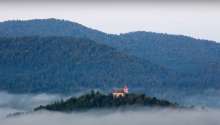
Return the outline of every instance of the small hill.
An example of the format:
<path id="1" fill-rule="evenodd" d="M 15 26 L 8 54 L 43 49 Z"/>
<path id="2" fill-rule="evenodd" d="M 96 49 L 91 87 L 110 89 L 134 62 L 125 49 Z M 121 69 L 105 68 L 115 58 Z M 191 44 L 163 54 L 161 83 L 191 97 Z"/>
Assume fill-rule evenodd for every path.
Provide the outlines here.
<path id="1" fill-rule="evenodd" d="M 114 108 L 114 109 L 126 107 L 126 108 L 137 107 L 147 107 L 174 108 L 178 107 L 178 105 L 165 100 L 160 100 L 154 97 L 150 97 L 146 96 L 143 94 L 127 94 L 123 97 L 113 97 L 112 94 L 110 94 L 106 95 L 99 92 L 95 92 L 93 91 L 90 93 L 82 95 L 79 97 L 73 97 L 64 101 L 60 101 L 44 106 L 40 106 L 34 109 L 35 111 L 42 110 L 58 111 L 65 112 L 78 111 L 82 111 L 94 109 L 105 109 Z"/>

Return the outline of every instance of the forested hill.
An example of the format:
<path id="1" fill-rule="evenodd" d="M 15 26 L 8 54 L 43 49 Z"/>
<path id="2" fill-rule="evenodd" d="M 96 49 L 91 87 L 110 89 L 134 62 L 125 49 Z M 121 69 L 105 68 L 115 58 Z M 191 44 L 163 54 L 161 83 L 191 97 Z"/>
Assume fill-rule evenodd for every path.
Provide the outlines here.
<path id="1" fill-rule="evenodd" d="M 52 103 L 45 106 L 40 106 L 34 109 L 35 111 L 42 110 L 58 111 L 63 112 L 80 111 L 84 111 L 94 109 L 110 109 L 115 108 L 113 109 L 122 108 L 129 108 L 129 110 L 133 110 L 132 109 L 131 107 L 135 108 L 146 107 L 168 108 L 177 108 L 179 107 L 178 104 L 169 102 L 170 101 L 164 100 L 160 100 L 154 97 L 149 97 L 144 95 L 146 94 L 138 94 L 130 93 L 132 94 L 127 94 L 123 97 L 113 97 L 112 94 L 110 94 L 106 95 L 99 92 L 95 92 L 93 91 L 90 93 L 82 95 L 79 97 L 73 97 L 64 101 L 63 100 Z"/>
<path id="2" fill-rule="evenodd" d="M 76 37 L 87 38 L 96 42 L 108 45 L 127 55 L 132 55 L 151 62 L 153 64 L 158 65 L 182 74 L 187 77 L 181 84 L 177 85 L 181 88 L 187 88 L 189 89 L 196 88 L 196 90 L 209 89 L 220 89 L 220 83 L 219 85 L 220 77 L 220 44 L 213 41 L 195 39 L 190 37 L 175 35 L 164 34 L 138 31 L 139 32 L 133 32 L 117 35 L 111 34 L 107 34 L 103 32 L 89 28 L 77 23 L 63 20 L 51 19 L 36 19 L 38 20 L 18 21 L 8 21 L 0 23 L 0 36 L 4 37 L 41 36 L 67 36 Z"/>
<path id="3" fill-rule="evenodd" d="M 96 38 L 103 39 L 103 36 L 104 38 L 106 34 L 97 30 L 92 29 L 84 26 L 78 23 L 68 21 L 64 20 L 60 20 L 51 18 L 52 19 L 39 19 L 24 21 L 19 20 L 15 21 L 11 21 L 1 22 L 0 25 L 0 36 L 3 37 L 13 37 L 32 36 L 64 36 L 81 37 L 86 38 L 84 37 L 91 38 L 91 37 Z"/>
<path id="4" fill-rule="evenodd" d="M 41 92 L 52 93 L 59 93 L 63 94 L 68 93 L 75 93 L 83 90 L 94 89 L 110 90 L 114 87 L 119 87 L 127 84 L 134 89 L 141 89 L 148 92 L 157 91 L 161 91 L 165 87 L 171 88 L 174 87 L 178 79 L 175 72 L 171 71 L 145 60 L 119 52 L 113 48 L 88 39 L 68 37 L 22 37 L 18 38 L 0 38 L 0 90 L 19 93 L 37 93 Z"/>

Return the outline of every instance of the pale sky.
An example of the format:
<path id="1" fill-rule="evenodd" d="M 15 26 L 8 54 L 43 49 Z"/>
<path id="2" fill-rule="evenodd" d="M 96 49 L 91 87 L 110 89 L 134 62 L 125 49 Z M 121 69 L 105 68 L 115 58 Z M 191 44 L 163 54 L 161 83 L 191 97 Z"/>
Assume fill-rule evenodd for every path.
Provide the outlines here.
<path id="1" fill-rule="evenodd" d="M 173 34 L 178 34 L 190 36 L 197 38 L 204 39 L 214 40 L 220 42 L 220 2 L 176 2 L 168 1 L 170 2 L 101 2 L 71 2 L 41 2 L 25 2 L 27 1 L 19 2 L 6 2 L 0 1 L 0 21 L 20 19 L 24 20 L 40 18 L 40 19 L 47 18 L 53 18 L 64 19 L 72 21 L 77 22 L 86 26 L 103 31 L 108 33 L 112 33 L 116 34 L 139 30 Z"/>

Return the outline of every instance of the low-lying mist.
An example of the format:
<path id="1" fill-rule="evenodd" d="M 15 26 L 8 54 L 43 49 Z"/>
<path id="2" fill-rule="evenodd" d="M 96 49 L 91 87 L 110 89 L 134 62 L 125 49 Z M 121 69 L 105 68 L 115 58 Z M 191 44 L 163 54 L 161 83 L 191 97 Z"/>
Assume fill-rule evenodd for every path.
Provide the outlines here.
<path id="1" fill-rule="evenodd" d="M 189 111 L 171 110 L 165 109 L 167 110 L 153 110 L 131 111 L 124 111 L 126 112 L 116 111 L 112 112 L 108 111 L 92 111 L 81 113 L 73 113 L 69 114 L 54 112 L 50 112 L 44 111 L 18 116 L 3 119 L 0 121 L 1 125 L 118 125 L 116 124 L 123 125 L 219 125 L 220 121 L 219 117 L 220 115 L 220 111 L 216 110 L 197 110 Z"/>
<path id="2" fill-rule="evenodd" d="M 35 107 L 40 105 L 44 105 L 61 99 L 62 98 L 66 98 L 64 97 L 59 95 L 45 94 L 46 93 L 38 94 L 12 94 L 5 92 L 0 92 L 0 108 L 10 108 L 22 110 L 30 110 Z"/>

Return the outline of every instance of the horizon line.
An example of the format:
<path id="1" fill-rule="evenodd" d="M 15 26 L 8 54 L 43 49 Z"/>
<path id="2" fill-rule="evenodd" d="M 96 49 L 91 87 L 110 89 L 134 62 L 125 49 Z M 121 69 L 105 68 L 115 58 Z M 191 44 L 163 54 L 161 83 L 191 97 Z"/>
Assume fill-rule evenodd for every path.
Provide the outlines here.
<path id="1" fill-rule="evenodd" d="M 39 21 L 42 20 L 40 21 L 46 20 L 44 21 L 49 20 L 63 21 L 65 22 L 74 23 L 82 26 L 89 29 L 104 33 L 110 35 L 115 35 L 119 36 L 125 34 L 140 32 L 152 33 L 156 34 L 169 35 L 174 36 L 187 37 L 193 39 L 199 40 L 203 40 L 219 44 L 220 42 L 219 40 L 219 42 L 216 40 L 212 40 L 204 38 L 200 38 L 188 35 L 180 34 L 171 33 L 165 32 L 157 32 L 153 31 L 141 30 L 136 30 L 124 32 L 116 33 L 111 33 L 103 31 L 102 30 L 93 28 L 85 25 L 86 24 L 81 24 L 81 23 L 66 19 L 57 18 L 51 17 L 47 17 L 49 18 L 39 18 L 23 19 L 9 19 L 0 21 L 0 23 L 14 22 L 18 21 L 17 22 L 21 21 L 20 22 L 34 21 L 39 20 Z"/>

